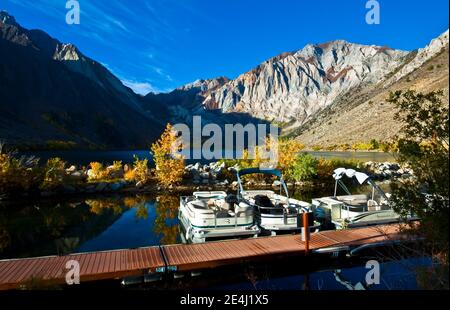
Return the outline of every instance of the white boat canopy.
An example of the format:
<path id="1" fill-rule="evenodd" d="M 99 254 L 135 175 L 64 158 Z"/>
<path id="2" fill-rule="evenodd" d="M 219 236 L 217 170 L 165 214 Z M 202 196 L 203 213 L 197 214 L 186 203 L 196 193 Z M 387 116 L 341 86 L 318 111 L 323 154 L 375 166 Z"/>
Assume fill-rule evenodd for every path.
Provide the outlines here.
<path id="1" fill-rule="evenodd" d="M 363 184 L 369 177 L 367 174 L 360 172 L 353 170 L 355 169 L 338 168 L 334 170 L 333 177 L 336 181 L 341 179 L 344 175 L 348 177 L 349 178 L 351 178 L 355 177 L 360 184 Z"/>

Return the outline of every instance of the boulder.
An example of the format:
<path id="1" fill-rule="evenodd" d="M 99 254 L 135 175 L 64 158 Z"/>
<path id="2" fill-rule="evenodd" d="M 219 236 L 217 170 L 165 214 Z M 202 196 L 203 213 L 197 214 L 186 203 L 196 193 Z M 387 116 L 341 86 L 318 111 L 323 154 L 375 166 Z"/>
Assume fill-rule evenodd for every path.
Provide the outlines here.
<path id="1" fill-rule="evenodd" d="M 70 179 L 74 181 L 82 181 L 87 178 L 87 175 L 81 171 L 76 171 L 72 173 L 69 176 Z"/>
<path id="2" fill-rule="evenodd" d="M 199 171 L 201 166 L 201 165 L 198 161 L 193 167 L 192 169 Z"/>
<path id="3" fill-rule="evenodd" d="M 77 170 L 76 166 L 73 165 L 68 168 L 66 170 L 67 173 L 72 173 L 76 171 Z"/>

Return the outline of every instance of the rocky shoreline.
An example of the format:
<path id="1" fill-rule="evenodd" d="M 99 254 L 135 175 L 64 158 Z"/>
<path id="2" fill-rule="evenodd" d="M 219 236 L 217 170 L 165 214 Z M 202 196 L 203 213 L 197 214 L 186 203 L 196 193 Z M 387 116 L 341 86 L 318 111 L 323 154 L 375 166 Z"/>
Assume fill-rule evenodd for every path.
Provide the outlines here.
<path id="1" fill-rule="evenodd" d="M 116 193 L 120 192 L 129 193 L 156 193 L 162 190 L 176 191 L 209 190 L 227 190 L 236 189 L 237 183 L 232 177 L 238 166 L 227 167 L 224 162 L 214 162 L 207 164 L 190 164 L 185 167 L 185 175 L 182 184 L 166 189 L 161 188 L 154 180 L 145 185 L 124 180 L 122 172 L 117 175 L 117 180 L 109 181 L 90 182 L 88 180 L 92 173 L 91 169 L 88 170 L 78 169 L 75 165 L 65 170 L 73 182 L 51 189 L 41 191 L 40 197 L 49 197 L 57 195 L 109 193 Z M 412 169 L 405 167 L 401 167 L 398 163 L 384 162 L 383 163 L 370 161 L 361 164 L 361 170 L 369 174 L 371 178 L 375 180 L 388 182 L 401 179 L 408 179 L 414 176 Z M 306 187 L 319 186 L 326 181 L 323 180 L 313 180 L 315 181 L 297 182 L 287 182 L 288 187 L 299 186 L 306 186 Z M 254 187 L 268 187 L 273 185 L 262 181 L 248 181 L 246 185 Z"/>

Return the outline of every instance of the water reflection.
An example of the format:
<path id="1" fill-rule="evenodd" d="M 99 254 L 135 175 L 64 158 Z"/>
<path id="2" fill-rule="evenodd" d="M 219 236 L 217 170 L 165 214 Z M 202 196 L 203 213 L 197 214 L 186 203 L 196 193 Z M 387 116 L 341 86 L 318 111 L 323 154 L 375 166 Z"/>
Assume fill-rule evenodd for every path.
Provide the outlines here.
<path id="1" fill-rule="evenodd" d="M 177 219 L 178 201 L 178 195 L 162 195 L 157 197 L 146 195 L 140 195 L 126 196 L 113 196 L 78 199 L 64 202 L 56 201 L 42 201 L 34 203 L 0 205 L 0 258 L 25 257 L 48 255 L 62 255 L 70 253 L 130 248 L 177 243 L 178 223 Z"/>
<path id="2" fill-rule="evenodd" d="M 414 257 L 397 260 L 389 260 L 380 262 L 380 283 L 367 285 L 366 282 L 366 277 L 368 270 L 363 259 L 355 266 L 344 266 L 337 269 L 320 270 L 308 273 L 298 273 L 292 271 L 285 275 L 278 275 L 274 274 L 270 271 L 264 273 L 260 272 L 247 275 L 245 281 L 238 282 L 227 284 L 220 284 L 216 286 L 212 286 L 213 289 L 250 290 L 415 290 L 424 288 L 417 277 L 419 268 L 429 268 L 432 264 L 430 257 Z"/>
<path id="3" fill-rule="evenodd" d="M 127 248 L 133 248 L 164 244 L 180 243 L 177 214 L 179 205 L 179 193 L 155 196 L 142 194 L 124 195 L 114 195 L 72 198 L 63 201 L 45 200 L 37 202 L 0 204 L 0 258 L 12 258 L 51 255 L 61 255 L 77 252 L 100 251 Z M 290 190 L 292 197 L 305 201 L 309 201 L 313 198 L 331 195 L 333 186 L 331 181 L 329 186 L 304 191 L 300 187 Z M 365 187 L 358 187 L 359 190 L 366 191 Z"/>
<path id="4" fill-rule="evenodd" d="M 165 195 L 157 197 L 156 204 L 156 212 L 157 216 L 155 222 L 154 228 L 154 232 L 160 236 L 160 244 L 166 245 L 169 244 L 179 243 L 178 228 L 178 221 L 177 217 L 179 204 L 179 199 L 177 196 Z"/>

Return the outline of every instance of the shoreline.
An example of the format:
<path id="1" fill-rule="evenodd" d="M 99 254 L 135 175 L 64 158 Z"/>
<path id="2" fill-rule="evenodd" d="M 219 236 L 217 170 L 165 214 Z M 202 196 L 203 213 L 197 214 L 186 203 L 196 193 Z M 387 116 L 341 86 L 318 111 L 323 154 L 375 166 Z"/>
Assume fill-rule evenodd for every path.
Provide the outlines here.
<path id="1" fill-rule="evenodd" d="M 237 183 L 232 172 L 237 166 L 228 167 L 224 162 L 214 162 L 203 165 L 199 163 L 184 166 L 184 176 L 182 181 L 177 185 L 166 187 L 160 186 L 153 175 L 144 183 L 125 179 L 125 166 L 108 178 L 93 180 L 88 179 L 93 175 L 93 170 L 73 165 L 65 170 L 63 183 L 45 188 L 34 187 L 26 191 L 13 191 L 0 197 L 0 203 L 11 201 L 24 201 L 32 199 L 37 200 L 56 197 L 60 198 L 96 194 L 106 195 L 117 194 L 157 194 L 162 192 L 177 193 L 186 193 L 196 191 L 231 191 L 237 189 Z M 391 181 L 413 177 L 413 171 L 395 163 L 370 161 L 360 163 L 356 169 L 366 173 L 375 181 Z M 288 188 L 295 190 L 299 189 L 311 190 L 324 188 L 327 184 L 331 184 L 331 171 L 325 175 L 319 174 L 304 181 L 286 181 Z M 245 182 L 247 187 L 257 189 L 274 189 L 273 185 L 269 179 L 253 179 Z M 344 161 L 338 166 L 346 166 Z M 337 166 L 331 169 L 339 168 Z"/>

